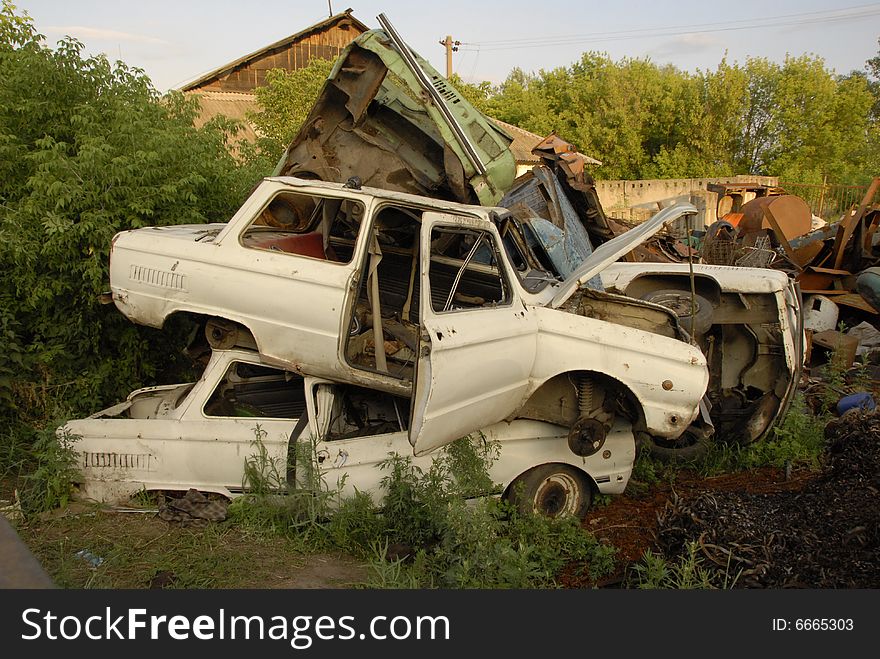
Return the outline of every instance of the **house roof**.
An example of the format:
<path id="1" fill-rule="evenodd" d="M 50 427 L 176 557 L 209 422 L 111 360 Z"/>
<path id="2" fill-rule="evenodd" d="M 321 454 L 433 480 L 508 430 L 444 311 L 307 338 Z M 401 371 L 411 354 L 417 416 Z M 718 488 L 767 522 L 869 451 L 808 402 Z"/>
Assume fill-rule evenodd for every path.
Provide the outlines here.
<path id="1" fill-rule="evenodd" d="M 513 125 L 490 117 L 493 122 L 509 133 L 510 136 L 514 138 L 510 148 L 514 155 L 516 162 L 522 164 L 527 164 L 538 163 L 541 159 L 531 152 L 538 144 L 543 142 L 545 138 Z M 578 155 L 582 157 L 586 164 L 601 165 L 602 162 L 584 154 L 578 153 Z"/>
<path id="2" fill-rule="evenodd" d="M 344 20 L 348 20 L 363 33 L 371 29 L 352 15 L 353 9 L 349 8 L 344 11 L 328 18 L 305 29 L 213 70 L 181 86 L 180 91 L 192 91 L 209 81 L 230 72 L 252 60 L 257 59 L 274 50 L 283 48 L 294 42 L 303 38 L 311 33 L 320 31 Z"/>
<path id="3" fill-rule="evenodd" d="M 185 92 L 186 96 L 194 95 L 198 97 L 200 112 L 195 122 L 196 127 L 200 127 L 212 118 L 219 115 L 238 120 L 242 123 L 242 128 L 237 137 L 252 143 L 256 141 L 257 136 L 254 127 L 247 119 L 247 112 L 255 112 L 259 110 L 255 95 L 251 93 L 244 93 L 213 91 L 197 89 Z"/>

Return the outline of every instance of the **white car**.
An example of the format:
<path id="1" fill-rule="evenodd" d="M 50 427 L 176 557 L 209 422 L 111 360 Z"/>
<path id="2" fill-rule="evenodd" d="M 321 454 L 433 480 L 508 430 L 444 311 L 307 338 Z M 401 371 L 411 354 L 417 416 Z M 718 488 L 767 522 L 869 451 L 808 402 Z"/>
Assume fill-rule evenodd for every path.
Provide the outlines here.
<path id="1" fill-rule="evenodd" d="M 408 439 L 409 401 L 383 392 L 307 377 L 267 366 L 253 350 L 216 350 L 198 382 L 141 389 L 132 393 L 126 401 L 84 419 L 69 421 L 60 431 L 77 438 L 73 447 L 79 454 L 79 498 L 121 505 L 139 491 L 184 491 L 191 488 L 232 498 L 247 491 L 244 462 L 257 454 L 257 437 L 282 475 L 296 466 L 290 458 L 290 441 L 316 441 L 315 450 L 328 486 L 343 482 L 343 495 L 351 495 L 356 490 L 369 493 L 378 503 L 382 494 L 380 463 L 392 454 L 412 455 Z M 625 420 L 619 418 L 604 440 L 603 450 L 587 457 L 575 455 L 568 446 L 568 428 L 532 420 L 518 420 L 487 425 L 480 432 L 486 440 L 500 443 L 499 458 L 491 465 L 490 476 L 518 505 L 552 516 L 565 514 L 584 515 L 594 492 L 613 494 L 622 492 L 629 479 L 635 455 L 634 435 Z M 426 469 L 435 454 L 412 458 L 415 464 Z"/>
<path id="2" fill-rule="evenodd" d="M 688 204 L 663 210 L 652 220 L 601 247 L 563 282 L 528 268 L 504 209 L 474 206 L 377 189 L 282 177 L 265 179 L 228 224 L 154 227 L 124 232 L 114 237 L 110 257 L 111 291 L 116 306 L 134 322 L 160 328 L 172 314 L 189 314 L 207 320 L 206 331 L 212 348 L 253 347 L 270 363 L 302 374 L 382 390 L 415 400 L 409 433 L 416 454 L 422 454 L 487 425 L 516 418 L 530 418 L 569 427 L 573 446 L 584 455 L 598 450 L 616 418 L 625 417 L 639 432 L 672 440 L 682 435 L 697 418 L 710 375 L 702 351 L 688 341 L 673 312 L 656 304 L 600 291 L 591 292 L 601 310 L 572 303 L 584 297 L 579 287 L 666 223 L 696 210 Z"/>

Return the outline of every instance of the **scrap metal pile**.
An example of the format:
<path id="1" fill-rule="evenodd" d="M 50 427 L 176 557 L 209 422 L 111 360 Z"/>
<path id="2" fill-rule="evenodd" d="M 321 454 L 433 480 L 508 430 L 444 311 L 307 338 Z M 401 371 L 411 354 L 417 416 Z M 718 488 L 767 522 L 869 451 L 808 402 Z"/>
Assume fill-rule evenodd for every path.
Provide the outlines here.
<path id="1" fill-rule="evenodd" d="M 876 199 L 880 186 L 880 178 L 875 178 L 858 207 L 845 212 L 838 222 L 827 224 L 812 214 L 805 200 L 778 189 L 758 190 L 759 196 L 727 213 L 707 228 L 700 247 L 701 262 L 723 265 L 738 265 L 779 269 L 788 272 L 799 283 L 804 299 L 805 328 L 807 332 L 807 363 L 814 345 L 829 350 L 841 349 L 848 354 L 848 363 L 852 363 L 860 343 L 859 336 L 839 331 L 840 322 L 850 327 L 863 322 L 873 325 L 880 309 L 880 235 L 876 232 L 880 224 L 880 200 Z"/>
<path id="2" fill-rule="evenodd" d="M 293 396 L 300 405 L 283 415 L 274 405 L 263 410 L 261 424 L 278 421 L 273 450 L 288 468 L 297 442 L 311 435 L 327 444 L 324 464 L 346 469 L 350 483 L 365 491 L 353 470 L 388 455 L 387 437 L 373 444 L 358 438 L 391 436 L 400 450 L 421 457 L 472 432 L 529 444 L 531 453 L 508 452 L 517 459 L 496 480 L 514 494 L 522 482 L 529 505 L 545 514 L 583 513 L 593 492 L 622 493 L 631 474 L 636 440 L 662 459 L 691 458 L 707 450 L 711 438 L 744 444 L 761 440 L 787 409 L 799 380 L 802 357 L 802 316 L 796 289 L 786 273 L 673 262 L 647 263 L 656 232 L 699 211 L 691 203 L 668 206 L 634 229 L 625 230 L 605 216 L 581 154 L 554 135 L 534 147 L 544 164 L 517 178 L 510 136 L 471 106 L 380 17 L 383 28 L 359 35 L 342 53 L 301 129 L 280 160 L 273 176 L 263 180 L 228 223 L 150 227 L 119 233 L 111 242 L 109 299 L 133 322 L 159 328 L 172 316 L 196 322 L 192 352 L 240 362 L 231 375 L 210 371 L 213 382 L 197 388 L 182 384 L 131 393 L 127 402 L 103 411 L 76 429 L 89 453 L 85 487 L 107 498 L 136 489 L 197 489 L 227 496 L 244 491 L 240 468 L 226 470 L 227 460 L 202 458 L 203 447 L 181 441 L 133 450 L 132 439 L 150 432 L 178 437 L 230 435 L 225 447 L 238 453 L 254 439 L 253 424 L 240 409 L 245 384 L 272 386 L 265 396 Z M 346 387 L 357 387 L 384 422 L 379 427 L 344 406 Z M 220 413 L 206 399 L 218 381 L 226 381 L 236 398 Z M 355 420 L 341 437 L 330 432 L 343 417 Z M 361 470 L 361 478 L 376 479 L 373 468 Z M 297 387 L 273 388 L 278 379 Z"/>
<path id="3" fill-rule="evenodd" d="M 824 431 L 828 442 L 827 461 L 820 476 L 801 490 L 761 494 L 726 492 L 705 492 L 690 500 L 678 499 L 669 503 L 659 519 L 657 539 L 659 547 L 667 557 L 688 556 L 688 543 L 696 543 L 697 553 L 704 565 L 726 575 L 739 588 L 781 588 L 798 587 L 821 588 L 880 588 L 880 485 L 880 416 L 873 412 L 854 411 L 830 422 Z"/>

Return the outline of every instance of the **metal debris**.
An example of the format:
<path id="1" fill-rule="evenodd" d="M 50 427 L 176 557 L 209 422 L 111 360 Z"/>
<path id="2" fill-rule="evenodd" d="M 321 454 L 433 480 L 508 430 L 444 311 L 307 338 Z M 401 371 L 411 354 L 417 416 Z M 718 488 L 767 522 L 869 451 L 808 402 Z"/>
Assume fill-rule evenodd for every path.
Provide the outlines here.
<path id="1" fill-rule="evenodd" d="M 688 499 L 674 498 L 658 517 L 658 544 L 668 559 L 687 555 L 687 544 L 695 541 L 706 566 L 727 574 L 737 588 L 877 588 L 880 584 L 880 416 L 872 412 L 853 411 L 826 426 L 827 460 L 820 476 L 800 490 L 764 494 L 705 492 Z"/>

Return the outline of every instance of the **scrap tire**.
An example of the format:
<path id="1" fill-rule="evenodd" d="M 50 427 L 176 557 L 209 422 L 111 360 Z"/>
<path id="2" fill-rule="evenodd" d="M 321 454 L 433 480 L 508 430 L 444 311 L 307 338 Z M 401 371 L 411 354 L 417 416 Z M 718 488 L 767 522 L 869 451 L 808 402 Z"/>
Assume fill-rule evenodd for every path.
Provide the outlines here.
<path id="1" fill-rule="evenodd" d="M 700 336 L 710 329 L 712 324 L 714 312 L 714 308 L 711 302 L 703 296 L 695 295 L 694 300 L 696 308 L 695 315 L 691 308 L 691 292 L 675 289 L 658 289 L 641 295 L 641 299 L 669 308 L 678 316 L 681 327 L 690 333 L 691 319 L 693 315 L 694 336 Z"/>
<path id="2" fill-rule="evenodd" d="M 534 468 L 520 475 L 512 482 L 504 498 L 511 502 L 521 514 L 533 513 L 553 518 L 572 515 L 583 521 L 592 502 L 592 490 L 591 485 L 583 474 L 572 466 L 564 464 L 546 464 Z"/>
<path id="3" fill-rule="evenodd" d="M 697 432 L 686 430 L 677 440 L 668 440 L 661 438 L 649 437 L 645 439 L 644 446 L 652 457 L 661 462 L 672 463 L 677 463 L 693 461 L 705 455 L 711 446 L 711 438 Z"/>

